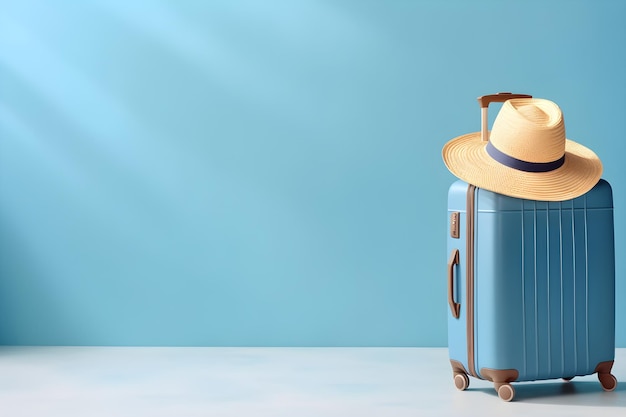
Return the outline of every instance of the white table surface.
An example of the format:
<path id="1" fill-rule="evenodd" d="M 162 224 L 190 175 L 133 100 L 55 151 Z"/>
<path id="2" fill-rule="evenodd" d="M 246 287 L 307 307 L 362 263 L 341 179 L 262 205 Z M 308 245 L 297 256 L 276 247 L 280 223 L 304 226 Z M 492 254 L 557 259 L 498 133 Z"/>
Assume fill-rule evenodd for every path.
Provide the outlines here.
<path id="1" fill-rule="evenodd" d="M 454 389 L 446 348 L 159 348 L 127 347 L 2 347 L 0 351 L 0 415 L 9 417 L 32 416 L 96 417 L 145 416 L 291 416 L 360 416 L 533 416 L 626 416 L 626 349 L 617 349 L 614 373 L 620 383 L 614 392 L 603 392 L 596 376 L 579 377 L 568 383 L 558 380 L 528 383 L 515 383 L 516 399 L 507 404 L 498 398 L 490 382 L 471 379 L 470 388 L 462 393 Z"/>

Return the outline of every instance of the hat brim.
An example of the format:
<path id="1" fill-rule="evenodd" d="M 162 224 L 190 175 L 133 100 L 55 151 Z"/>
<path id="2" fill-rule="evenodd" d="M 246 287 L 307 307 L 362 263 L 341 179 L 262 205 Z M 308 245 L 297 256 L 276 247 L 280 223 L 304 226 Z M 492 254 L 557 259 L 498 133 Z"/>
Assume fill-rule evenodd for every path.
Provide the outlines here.
<path id="1" fill-rule="evenodd" d="M 565 152 L 565 162 L 560 168 L 547 172 L 527 172 L 508 167 L 494 160 L 486 151 L 486 141 L 482 141 L 480 132 L 475 132 L 457 137 L 451 140 L 443 147 L 442 154 L 445 165 L 457 177 L 478 187 L 502 194 L 518 198 L 545 201 L 562 201 L 572 199 L 580 196 L 592 189 L 599 180 L 602 174 L 602 163 L 595 153 L 579 143 L 566 139 Z"/>

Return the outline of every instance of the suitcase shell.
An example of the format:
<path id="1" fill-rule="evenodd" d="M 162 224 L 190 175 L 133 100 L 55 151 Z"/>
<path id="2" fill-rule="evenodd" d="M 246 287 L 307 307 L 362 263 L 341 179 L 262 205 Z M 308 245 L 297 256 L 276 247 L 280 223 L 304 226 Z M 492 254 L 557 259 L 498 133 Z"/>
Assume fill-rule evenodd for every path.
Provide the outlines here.
<path id="1" fill-rule="evenodd" d="M 469 383 L 468 375 L 493 381 L 500 398 L 509 401 L 515 394 L 510 382 L 572 377 L 597 373 L 603 388 L 612 391 L 618 383 L 610 372 L 614 360 L 615 344 L 614 236 L 612 192 L 608 182 L 601 180 L 591 191 L 576 199 L 559 202 L 545 202 L 513 198 L 478 188 L 461 181 L 453 182 L 448 195 L 448 299 L 450 306 L 448 313 L 448 334 L 449 352 L 456 388 L 466 389 Z"/>

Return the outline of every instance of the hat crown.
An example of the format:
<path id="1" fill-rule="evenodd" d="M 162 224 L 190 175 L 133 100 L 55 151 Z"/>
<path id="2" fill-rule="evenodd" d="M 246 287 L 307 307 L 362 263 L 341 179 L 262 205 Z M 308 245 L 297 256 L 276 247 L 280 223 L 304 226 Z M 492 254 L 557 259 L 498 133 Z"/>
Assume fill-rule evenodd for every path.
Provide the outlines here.
<path id="1" fill-rule="evenodd" d="M 495 120 L 490 135 L 490 141 L 497 149 L 511 157 L 527 162 L 538 163 L 552 162 L 562 157 L 565 152 L 566 137 L 562 112 L 556 103 L 545 99 L 527 98 L 512 99 L 505 102 Z"/>

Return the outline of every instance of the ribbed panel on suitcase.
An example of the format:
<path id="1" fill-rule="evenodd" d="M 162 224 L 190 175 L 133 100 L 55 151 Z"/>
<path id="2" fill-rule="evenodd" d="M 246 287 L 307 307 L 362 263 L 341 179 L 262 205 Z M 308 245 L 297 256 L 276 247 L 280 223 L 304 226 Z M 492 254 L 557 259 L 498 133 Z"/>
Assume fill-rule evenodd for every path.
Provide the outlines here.
<path id="1" fill-rule="evenodd" d="M 545 379 L 590 374 L 600 362 L 612 359 L 614 350 L 614 300 L 613 217 L 611 201 L 598 195 L 598 190 L 574 200 L 552 203 L 513 199 L 499 202 L 497 209 L 493 207 L 493 194 L 479 190 L 476 203 L 477 209 L 475 225 L 475 307 L 476 368 L 517 369 L 521 380 Z"/>

